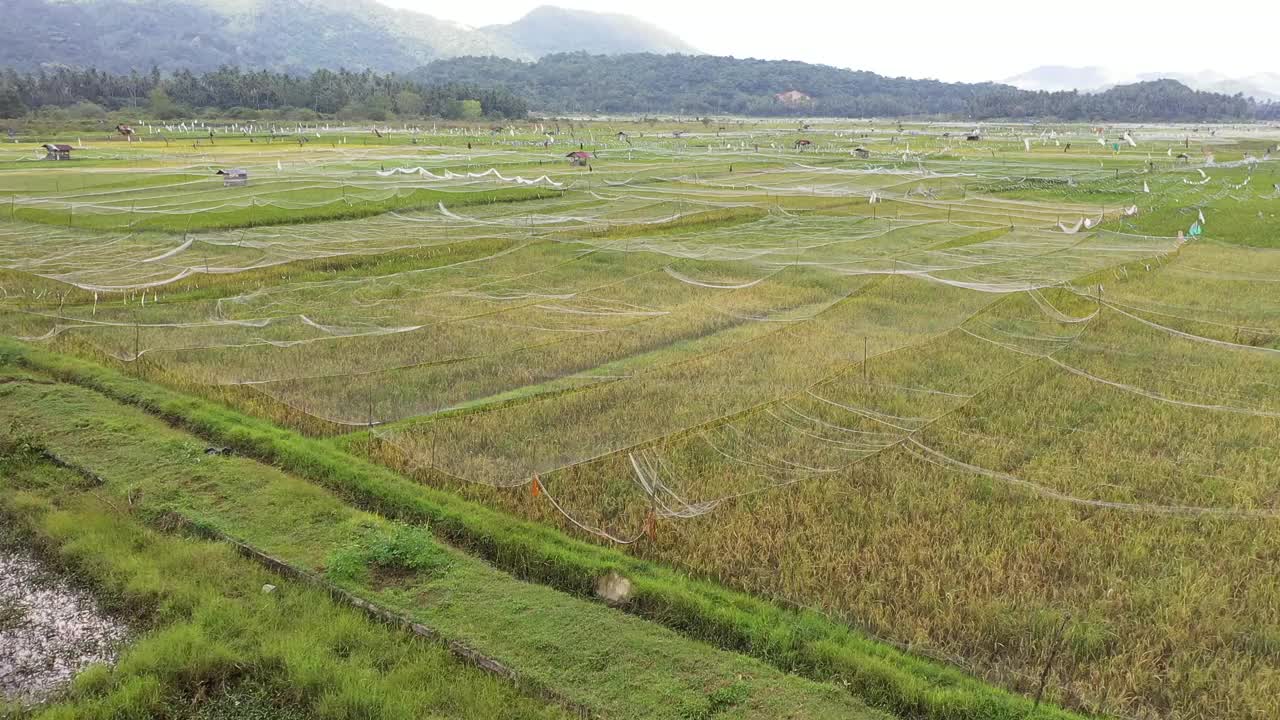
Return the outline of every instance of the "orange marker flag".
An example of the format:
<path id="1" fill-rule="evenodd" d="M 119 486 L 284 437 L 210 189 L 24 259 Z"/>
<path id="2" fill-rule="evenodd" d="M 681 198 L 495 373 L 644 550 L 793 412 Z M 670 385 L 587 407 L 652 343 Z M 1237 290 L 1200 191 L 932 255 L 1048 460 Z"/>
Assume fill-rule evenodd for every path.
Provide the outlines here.
<path id="1" fill-rule="evenodd" d="M 531 493 L 534 498 L 538 497 L 541 493 L 541 489 L 539 477 L 535 474 L 532 479 L 531 486 Z"/>

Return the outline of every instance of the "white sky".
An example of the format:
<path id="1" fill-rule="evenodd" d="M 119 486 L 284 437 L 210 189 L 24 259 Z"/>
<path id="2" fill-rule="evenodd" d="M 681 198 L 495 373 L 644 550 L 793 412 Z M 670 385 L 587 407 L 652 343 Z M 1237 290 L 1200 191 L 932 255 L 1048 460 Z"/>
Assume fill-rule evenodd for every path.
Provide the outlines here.
<path id="1" fill-rule="evenodd" d="M 429 0 L 379 0 L 384 3 L 475 26 L 513 21 L 541 4 L 633 15 L 672 32 L 704 52 L 741 57 L 799 60 L 887 74 L 961 81 L 1000 80 L 1041 65 L 1104 66 L 1123 78 L 1143 72 L 1213 70 L 1234 76 L 1280 71 L 1280 55 L 1273 44 L 1280 30 L 1280 4 L 1272 0 L 1224 0 L 1220 2 L 1171 2 L 1167 0 L 1071 0 L 1067 2 L 1027 2 L 1023 0 L 983 0 L 979 2 L 920 0 L 869 3 L 834 0 L 801 3 L 755 2 L 714 3 L 703 0 L 647 0 L 643 2 L 552 0 L 476 0 L 442 3 Z"/>

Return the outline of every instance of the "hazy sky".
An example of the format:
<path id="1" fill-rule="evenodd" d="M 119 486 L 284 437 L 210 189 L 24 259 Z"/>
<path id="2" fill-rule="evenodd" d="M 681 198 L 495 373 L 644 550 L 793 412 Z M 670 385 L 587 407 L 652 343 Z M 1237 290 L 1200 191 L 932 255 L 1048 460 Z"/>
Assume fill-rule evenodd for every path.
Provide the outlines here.
<path id="1" fill-rule="evenodd" d="M 632 15 L 662 27 L 707 53 L 773 59 L 793 59 L 896 75 L 970 81 L 1003 79 L 1040 65 L 1102 65 L 1124 77 L 1142 72 L 1214 70 L 1236 76 L 1268 71 L 1280 73 L 1280 56 L 1273 42 L 1280 30 L 1280 5 L 1271 0 L 1225 0 L 1221 2 L 1170 2 L 1163 0 L 1028 2 L 1024 0 L 865 2 L 794 3 L 752 2 L 717 3 L 693 0 L 596 1 L 477 0 L 442 2 L 427 0 L 379 0 L 386 3 L 474 26 L 510 22 L 542 4 Z"/>

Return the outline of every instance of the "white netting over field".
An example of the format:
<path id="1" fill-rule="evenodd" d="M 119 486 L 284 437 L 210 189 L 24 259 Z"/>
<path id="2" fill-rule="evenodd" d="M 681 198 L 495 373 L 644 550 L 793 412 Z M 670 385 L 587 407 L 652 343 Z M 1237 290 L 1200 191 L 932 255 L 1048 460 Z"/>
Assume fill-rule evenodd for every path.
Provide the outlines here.
<path id="1" fill-rule="evenodd" d="M 167 164 L 165 171 L 109 166 L 74 175 L 22 171 L 0 224 L 4 332 L 30 341 L 109 357 L 197 385 L 237 392 L 339 427 L 377 426 L 376 437 L 408 467 L 427 468 L 469 483 L 511 488 L 543 475 L 559 509 L 592 529 L 630 536 L 641 512 L 688 521 L 738 499 L 805 481 L 845 476 L 858 464 L 898 455 L 1033 490 L 1045 497 L 1103 503 L 1111 509 L 1246 508 L 1263 497 L 1227 499 L 1149 489 L 1121 498 L 1068 474 L 1058 480 L 955 448 L 956 437 L 994 437 L 969 415 L 991 398 L 1056 384 L 1183 418 L 1209 412 L 1250 424 L 1276 420 L 1277 306 L 1259 288 L 1274 284 L 1275 252 L 1225 250 L 1194 239 L 1224 216 L 1215 208 L 1264 202 L 1268 162 L 1157 162 L 1145 153 L 1174 136 L 1126 130 L 1123 153 L 1078 130 L 1031 138 L 1011 127 L 972 147 L 938 127 L 931 132 L 825 131 L 804 148 L 776 129 L 597 141 L 588 167 L 568 167 L 559 149 L 538 141 L 495 139 L 487 149 L 463 152 L 456 145 L 355 147 L 336 141 L 310 152 L 281 149 L 147 160 Z M 224 188 L 209 173 L 216 166 L 248 167 L 250 183 Z M 599 485 L 568 488 L 564 480 L 580 468 L 598 468 Z M 1047 401 L 1056 415 L 1080 411 L 1070 400 Z M 1071 132 L 1086 151 L 1062 150 Z"/>

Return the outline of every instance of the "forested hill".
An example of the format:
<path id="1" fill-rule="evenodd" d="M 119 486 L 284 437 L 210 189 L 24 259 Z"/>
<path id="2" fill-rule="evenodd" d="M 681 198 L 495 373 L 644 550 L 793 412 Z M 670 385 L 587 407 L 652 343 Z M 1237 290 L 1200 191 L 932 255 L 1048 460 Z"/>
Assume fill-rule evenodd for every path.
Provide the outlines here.
<path id="1" fill-rule="evenodd" d="M 75 69 L 95 68 L 119 73 L 146 72 L 154 65 L 169 73 L 184 69 L 201 73 L 227 65 L 299 73 L 320 69 L 406 72 L 434 59 L 471 55 L 533 59 L 549 52 L 582 51 L 605 54 L 633 52 L 697 52 L 692 46 L 652 25 L 628 16 L 543 6 L 512 23 L 473 28 L 418 12 L 394 9 L 374 0 L 55 0 L 3 0 L 0 15 L 12 28 L 0 46 L 0 66 L 26 71 L 64 66 Z"/>
<path id="2" fill-rule="evenodd" d="M 534 113 L 729 115 L 815 117 L 931 117 L 965 119 L 1056 119 L 1066 121 L 1155 121 L 1266 120 L 1280 118 L 1280 104 L 1259 104 L 1247 98 L 1192 90 L 1171 79 L 1115 87 L 1101 94 L 1030 92 L 999 84 L 957 84 L 896 78 L 795 62 L 772 62 L 696 56 L 638 54 L 618 57 L 561 54 L 533 64 L 482 57 L 434 63 L 407 75 L 322 70 L 303 75 L 227 67 L 200 75 L 188 71 L 118 74 L 61 67 L 26 73 L 0 69 L 0 117 L 20 117 L 30 112 L 47 118 L 94 119 L 124 108 L 145 107 L 148 117 L 163 119 L 190 116 L 320 118 L 387 120 L 437 116 L 460 120 L 478 115 L 516 119 Z"/>
<path id="3" fill-rule="evenodd" d="M 569 113 L 634 113 L 661 112 L 700 115 L 712 114 L 870 117 L 941 116 L 971 118 L 1054 118 L 1063 120 L 1166 121 L 1237 120 L 1280 116 L 1277 105 L 1259 105 L 1244 97 L 1197 91 L 1169 79 L 1115 87 L 1098 95 L 1072 92 L 1033 92 L 993 83 L 968 84 L 886 77 L 873 73 L 791 61 L 771 61 L 709 56 L 634 54 L 608 56 L 567 53 L 546 56 L 533 63 L 490 57 L 466 57 L 435 61 L 414 72 L 418 79 L 502 87 L 527 100 L 534 110 Z"/>

